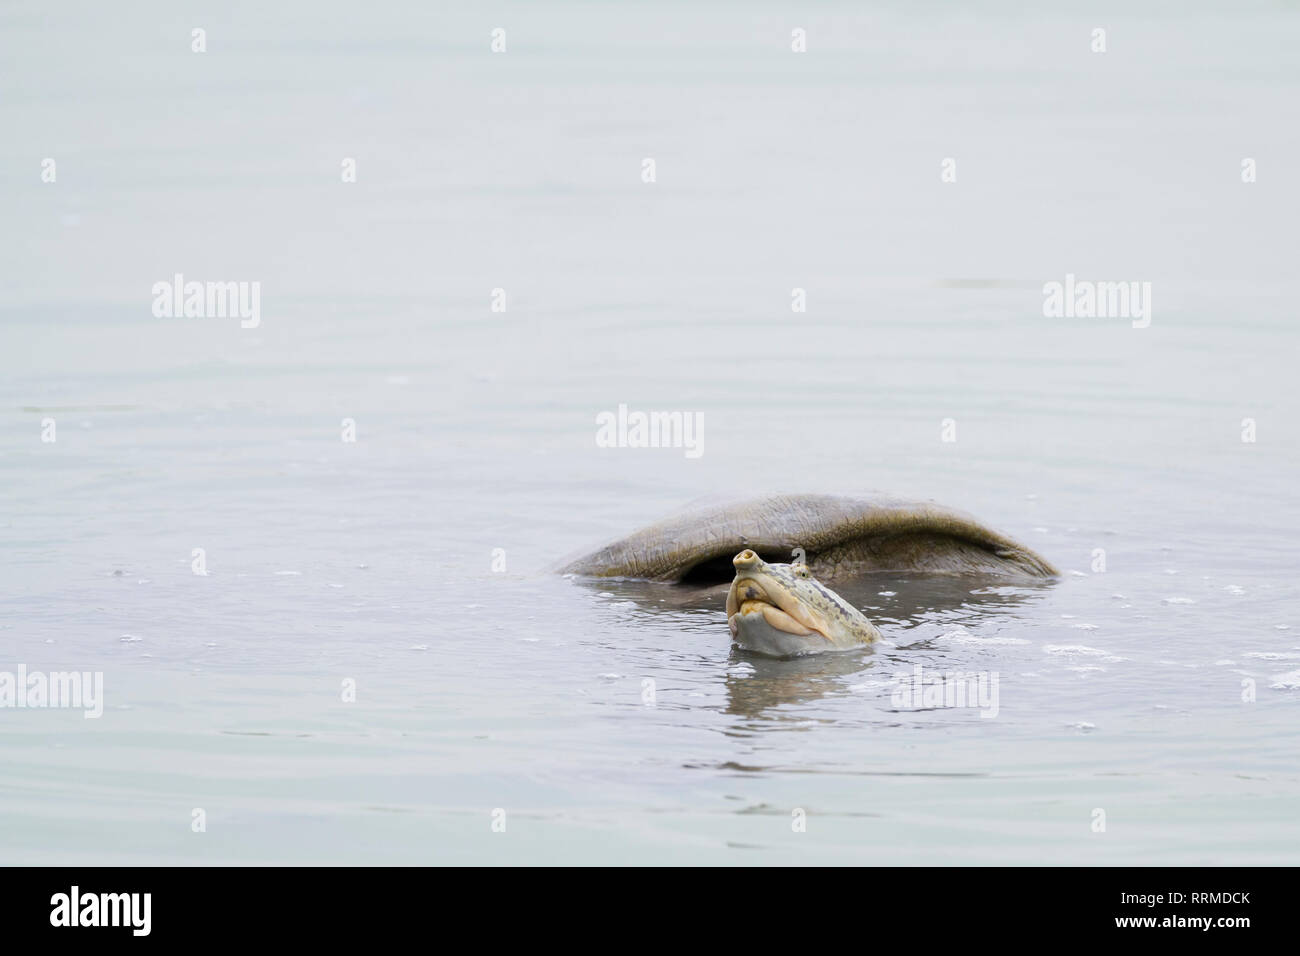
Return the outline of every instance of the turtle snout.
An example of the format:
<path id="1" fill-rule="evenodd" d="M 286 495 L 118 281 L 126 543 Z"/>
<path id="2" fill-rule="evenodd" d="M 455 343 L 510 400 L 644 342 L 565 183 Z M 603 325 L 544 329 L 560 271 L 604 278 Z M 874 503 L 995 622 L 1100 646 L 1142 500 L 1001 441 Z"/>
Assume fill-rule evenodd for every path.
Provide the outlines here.
<path id="1" fill-rule="evenodd" d="M 733 564 L 737 571 L 751 570 L 758 567 L 763 563 L 754 550 L 746 549 L 735 556 L 733 560 Z"/>

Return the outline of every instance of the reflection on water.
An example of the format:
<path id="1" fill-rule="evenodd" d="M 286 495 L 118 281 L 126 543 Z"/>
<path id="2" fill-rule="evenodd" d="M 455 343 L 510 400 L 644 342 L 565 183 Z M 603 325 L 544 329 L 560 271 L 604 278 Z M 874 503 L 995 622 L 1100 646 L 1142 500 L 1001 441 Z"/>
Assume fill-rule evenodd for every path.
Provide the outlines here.
<path id="1" fill-rule="evenodd" d="M 724 712 L 734 716 L 805 723 L 809 720 L 805 714 L 789 711 L 791 705 L 806 704 L 831 695 L 848 693 L 848 681 L 860 678 L 876 665 L 874 648 L 807 656 L 784 660 L 777 660 L 733 649 L 735 664 L 728 669 L 725 681 L 727 703 Z M 752 730 L 752 726 L 741 724 L 736 727 Z"/>
<path id="2" fill-rule="evenodd" d="M 900 573 L 879 573 L 837 583 L 836 590 L 882 628 L 883 640 L 872 648 L 816 654 L 778 660 L 731 647 L 732 666 L 725 673 L 726 715 L 806 725 L 811 721 L 802 705 L 869 687 L 873 673 L 878 687 L 890 687 L 897 672 L 918 662 L 917 651 L 935 649 L 938 653 L 926 661 L 929 667 L 945 665 L 945 639 L 953 626 L 978 630 L 999 618 L 1023 613 L 1050 590 L 1055 581 L 1039 579 L 1009 579 L 1001 576 Z M 580 588 L 611 604 L 626 602 L 650 617 L 640 621 L 635 613 L 627 618 L 628 628 L 655 626 L 685 631 L 702 631 L 727 641 L 725 609 L 726 585 L 703 587 L 636 580 L 571 578 Z M 734 729 L 744 733 L 754 728 L 737 723 Z"/>

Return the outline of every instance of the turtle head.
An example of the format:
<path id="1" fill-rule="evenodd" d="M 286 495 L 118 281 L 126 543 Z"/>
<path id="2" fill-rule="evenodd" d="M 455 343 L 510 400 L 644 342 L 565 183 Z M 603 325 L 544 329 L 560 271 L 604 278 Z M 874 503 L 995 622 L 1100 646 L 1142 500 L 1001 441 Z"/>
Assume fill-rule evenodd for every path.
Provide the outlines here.
<path id="1" fill-rule="evenodd" d="M 735 576 L 728 593 L 726 607 L 729 628 L 737 645 L 744 649 L 773 656 L 784 657 L 864 646 L 879 638 L 879 632 L 857 609 L 816 580 L 806 565 L 772 564 L 765 562 L 752 550 L 747 549 L 734 557 Z"/>

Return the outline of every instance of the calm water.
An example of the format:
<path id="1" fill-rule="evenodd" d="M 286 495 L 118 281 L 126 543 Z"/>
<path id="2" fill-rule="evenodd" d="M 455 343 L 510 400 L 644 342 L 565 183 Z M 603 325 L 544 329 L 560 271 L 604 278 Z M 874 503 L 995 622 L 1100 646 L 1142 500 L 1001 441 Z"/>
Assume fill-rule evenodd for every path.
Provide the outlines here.
<path id="1" fill-rule="evenodd" d="M 1296 248 L 1300 13 L 1280 6 L 1107 8 L 1047 17 L 1033 8 L 822 7 L 802 21 L 784 4 L 321 5 L 207 7 L 11 4 L 0 15 L 0 582 L 0 669 L 103 671 L 105 713 L 0 708 L 0 863 L 1294 863 L 1300 837 L 1300 641 Z M 547 573 L 552 563 L 712 493 L 878 490 L 943 501 L 1029 543 L 1066 571 L 1047 585 L 886 575 L 843 589 L 885 631 L 886 644 L 868 653 L 775 662 L 731 652 L 720 595 L 673 596 L 639 583 L 580 584 Z M 261 321 L 154 318 L 151 286 L 179 272 L 192 279 L 261 282 Z M 1152 321 L 1044 318 L 1042 285 L 1065 277 L 1152 282 Z M 704 451 L 596 448 L 595 414 L 619 406 L 703 413 Z M 915 667 L 999 674 L 999 711 L 898 708 L 893 688 Z M 808 53 L 789 52 L 792 28 L 809 30 Z M 1107 53 L 1088 51 L 1095 26 L 1107 28 Z M 192 28 L 207 29 L 207 53 L 190 52 Z M 791 313 L 793 287 L 807 289 L 808 312 Z M 507 53 L 489 51 L 495 26 L 507 29 Z M 957 182 L 939 181 L 943 158 L 957 159 Z M 1244 157 L 1258 161 L 1258 182 L 1240 181 Z"/>

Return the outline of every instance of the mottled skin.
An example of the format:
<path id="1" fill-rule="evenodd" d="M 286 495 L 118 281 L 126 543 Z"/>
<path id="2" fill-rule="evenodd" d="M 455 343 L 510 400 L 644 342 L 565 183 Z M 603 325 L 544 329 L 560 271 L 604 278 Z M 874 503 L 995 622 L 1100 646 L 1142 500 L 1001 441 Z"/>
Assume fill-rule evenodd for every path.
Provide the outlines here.
<path id="1" fill-rule="evenodd" d="M 964 513 L 935 504 L 882 496 L 777 495 L 692 510 L 645 528 L 565 565 L 560 571 L 578 575 L 676 581 L 724 581 L 732 574 L 730 558 L 739 550 L 751 549 L 764 559 L 787 560 L 800 548 L 813 575 L 823 580 L 844 579 L 876 571 L 917 571 L 951 573 L 986 573 L 1037 577 L 1056 576 L 1056 569 L 1032 550 L 986 527 Z"/>
<path id="2" fill-rule="evenodd" d="M 805 565 L 768 564 L 747 548 L 732 559 L 736 575 L 728 592 L 726 610 L 730 631 L 737 645 L 746 650 L 777 657 L 785 657 L 866 647 L 880 638 L 880 632 L 862 613 L 838 595 L 817 581 Z"/>

